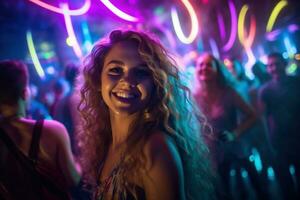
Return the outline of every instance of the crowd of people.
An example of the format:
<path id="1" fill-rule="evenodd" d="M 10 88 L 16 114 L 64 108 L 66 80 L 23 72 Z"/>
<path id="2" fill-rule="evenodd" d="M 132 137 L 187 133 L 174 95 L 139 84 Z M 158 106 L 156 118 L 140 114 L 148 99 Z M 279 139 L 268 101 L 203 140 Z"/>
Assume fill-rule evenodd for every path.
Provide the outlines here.
<path id="1" fill-rule="evenodd" d="M 271 177 L 275 177 L 279 190 L 277 199 L 299 199 L 300 155 L 300 124 L 297 118 L 300 112 L 300 75 L 287 75 L 286 70 L 288 63 L 280 53 L 270 53 L 267 58 L 267 64 L 258 62 L 251 68 L 255 77 L 252 81 L 246 76 L 243 65 L 237 59 L 231 59 L 224 62 L 209 53 L 199 53 L 195 62 L 194 81 L 191 88 L 187 87 L 175 61 L 158 40 L 143 32 L 131 30 L 113 30 L 108 37 L 95 43 L 93 49 L 80 66 L 70 64 L 65 67 L 64 76 L 58 78 L 53 85 L 53 97 L 50 102 L 45 93 L 43 97 L 39 88 L 29 82 L 28 70 L 24 62 L 11 60 L 0 61 L 0 174 L 0 199 L 7 199 L 146 199 L 150 200 L 197 199 L 272 199 L 272 192 L 267 189 Z M 262 168 L 257 167 L 256 154 L 260 154 Z M 250 195 L 247 190 L 249 185 L 253 188 Z M 245 172 L 248 178 L 245 182 Z"/>

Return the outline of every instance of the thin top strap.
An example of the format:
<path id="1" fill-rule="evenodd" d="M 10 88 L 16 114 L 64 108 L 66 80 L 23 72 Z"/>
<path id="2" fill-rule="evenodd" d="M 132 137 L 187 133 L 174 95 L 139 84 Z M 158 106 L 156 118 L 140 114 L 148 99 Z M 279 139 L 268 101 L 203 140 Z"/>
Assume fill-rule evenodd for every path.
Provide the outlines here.
<path id="1" fill-rule="evenodd" d="M 38 162 L 37 161 L 39 150 L 40 136 L 41 138 L 42 130 L 44 121 L 43 119 L 41 120 L 37 120 L 35 124 L 33 129 L 33 133 L 30 147 L 29 154 L 28 153 L 30 160 L 31 158 L 34 162 Z"/>

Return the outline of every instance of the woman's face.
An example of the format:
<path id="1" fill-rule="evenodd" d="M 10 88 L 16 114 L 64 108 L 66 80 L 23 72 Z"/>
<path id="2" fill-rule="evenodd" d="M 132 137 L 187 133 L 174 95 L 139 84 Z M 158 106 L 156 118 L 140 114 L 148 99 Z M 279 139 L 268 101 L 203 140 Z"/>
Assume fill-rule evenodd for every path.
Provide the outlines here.
<path id="1" fill-rule="evenodd" d="M 105 58 L 103 68 L 101 74 L 101 91 L 103 99 L 106 104 L 112 113 L 130 115 L 144 110 L 149 103 L 154 88 L 154 84 L 151 71 L 150 70 L 140 56 L 137 49 L 137 44 L 130 42 L 121 42 L 114 45 Z"/>
<path id="2" fill-rule="evenodd" d="M 208 55 L 204 55 L 200 57 L 199 57 L 196 64 L 196 69 L 197 79 L 200 81 L 208 81 L 215 80 L 215 79 L 217 75 L 217 67 L 215 62 L 212 58 L 212 57 Z"/>

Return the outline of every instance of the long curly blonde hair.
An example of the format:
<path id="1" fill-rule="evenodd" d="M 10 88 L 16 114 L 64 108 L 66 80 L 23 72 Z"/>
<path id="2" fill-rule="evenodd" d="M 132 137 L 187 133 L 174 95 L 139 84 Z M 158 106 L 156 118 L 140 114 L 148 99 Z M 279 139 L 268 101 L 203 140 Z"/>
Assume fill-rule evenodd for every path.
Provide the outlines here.
<path id="1" fill-rule="evenodd" d="M 116 30 L 110 33 L 109 37 L 96 43 L 92 51 L 87 57 L 84 62 L 83 74 L 84 81 L 81 87 L 81 101 L 79 107 L 82 118 L 82 130 L 78 135 L 78 139 L 81 156 L 81 162 L 86 180 L 92 185 L 96 185 L 98 176 L 97 175 L 99 164 L 105 159 L 105 155 L 112 139 L 111 127 L 108 107 L 105 104 L 99 89 L 101 82 L 101 74 L 105 57 L 114 45 L 120 42 L 127 41 L 131 41 L 138 44 L 138 50 L 139 54 L 150 70 L 154 81 L 155 88 L 155 92 L 149 104 L 145 110 L 131 126 L 129 137 L 126 142 L 126 146 L 122 163 L 123 168 L 118 175 L 117 188 L 119 192 L 134 191 L 134 188 L 130 188 L 130 184 L 126 184 L 129 176 L 135 175 L 139 173 L 141 169 L 145 169 L 144 165 L 145 158 L 141 150 L 149 137 L 155 130 L 159 130 L 173 138 L 179 151 L 184 169 L 186 194 L 189 199 L 210 199 L 213 191 L 212 176 L 207 157 L 207 149 L 201 138 L 200 131 L 201 125 L 205 126 L 205 120 L 196 110 L 189 89 L 181 83 L 179 72 L 174 61 L 160 43 L 146 34 L 141 32 L 130 30 L 124 31 Z M 142 131 L 145 134 L 136 134 Z"/>

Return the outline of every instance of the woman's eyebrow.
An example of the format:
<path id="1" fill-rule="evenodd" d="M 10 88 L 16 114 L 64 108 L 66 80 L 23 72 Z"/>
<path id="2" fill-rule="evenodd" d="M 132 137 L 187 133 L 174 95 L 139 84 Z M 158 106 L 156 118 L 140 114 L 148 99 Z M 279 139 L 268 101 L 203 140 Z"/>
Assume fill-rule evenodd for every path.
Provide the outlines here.
<path id="1" fill-rule="evenodd" d="M 112 64 L 116 64 L 123 65 L 125 64 L 121 61 L 117 60 L 113 60 L 109 61 L 106 65 L 106 66 Z"/>

